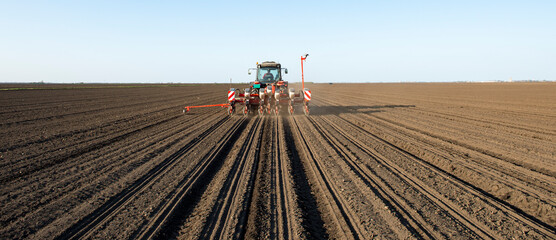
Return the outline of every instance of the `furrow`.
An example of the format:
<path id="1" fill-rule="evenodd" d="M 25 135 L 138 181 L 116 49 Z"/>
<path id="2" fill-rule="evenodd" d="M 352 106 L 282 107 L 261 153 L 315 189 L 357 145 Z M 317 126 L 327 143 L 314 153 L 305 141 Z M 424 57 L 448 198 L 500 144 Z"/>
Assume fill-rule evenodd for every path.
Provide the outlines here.
<path id="1" fill-rule="evenodd" d="M 509 217 L 525 225 L 546 237 L 555 237 L 554 228 L 517 208 L 495 197 L 489 193 L 468 183 L 457 177 L 431 164 L 424 160 L 380 137 L 364 129 L 349 121 L 342 121 L 352 127 L 381 143 L 405 158 L 410 159 L 424 168 L 436 174 L 449 183 L 473 196 L 472 199 L 478 199 L 486 204 L 491 206 L 498 211 L 503 211 Z M 453 209 L 461 210 L 458 214 L 466 214 L 465 211 L 455 205 L 451 205 Z M 384 159 L 386 158 L 375 151 L 373 152 L 377 159 Z M 489 228 L 495 228 L 491 222 L 483 222 L 483 224 L 489 225 Z M 403 168 L 397 168 L 396 171 L 402 172 Z M 390 166 L 394 169 L 393 165 Z"/>
<path id="2" fill-rule="evenodd" d="M 335 124 L 323 118 L 320 118 L 353 144 L 365 152 L 379 162 L 397 177 L 417 190 L 438 207 L 445 211 L 451 216 L 484 239 L 498 239 L 502 238 L 469 216 L 461 214 L 463 211 L 435 191 L 431 189 L 425 184 L 414 178 L 408 173 L 391 162 L 385 157 L 381 155 L 376 151 L 372 151 L 367 147 L 356 139 L 352 137 Z M 433 239 L 443 238 L 433 226 L 412 209 L 408 204 L 389 187 L 387 183 L 384 183 L 373 175 L 369 170 L 368 166 L 358 163 L 353 155 L 349 154 L 349 150 L 344 149 L 339 142 L 323 130 L 321 126 L 312 119 L 309 119 L 317 128 L 321 134 L 327 138 L 344 157 L 346 160 L 350 161 L 353 168 L 360 175 L 375 183 L 373 187 L 378 186 L 391 199 L 398 203 L 398 205 L 404 209 L 399 212 L 403 212 L 407 214 L 408 219 L 414 219 L 419 225 L 417 229 L 421 229 L 421 237 L 429 237 Z"/>
<path id="3" fill-rule="evenodd" d="M 255 154 L 257 146 L 260 146 L 261 132 L 261 119 L 257 117 L 249 130 L 248 129 L 246 139 L 239 149 L 238 154 L 233 160 L 231 169 L 228 174 L 227 178 L 221 183 L 222 187 L 219 192 L 216 204 L 212 208 L 208 221 L 205 225 L 201 233 L 201 238 L 208 238 L 212 239 L 225 238 L 229 238 L 239 233 L 229 232 L 230 229 L 236 229 L 233 225 L 233 219 L 240 221 L 241 214 L 238 216 L 234 210 L 240 205 L 245 208 L 245 202 L 242 202 L 242 197 L 251 196 L 247 190 L 251 183 L 250 179 L 255 175 L 258 162 L 258 154 Z"/>
<path id="4" fill-rule="evenodd" d="M 310 144 L 303 134 L 298 123 L 294 117 L 289 120 L 293 123 L 294 134 L 299 142 L 301 150 L 306 158 L 307 163 L 311 171 L 311 175 L 315 177 L 315 184 L 317 184 L 318 188 L 322 193 L 323 199 L 333 215 L 334 221 L 332 224 L 340 229 L 335 233 L 343 236 L 341 238 L 348 239 L 358 239 L 362 236 L 367 236 L 358 224 L 359 222 L 355 219 L 354 215 L 350 210 L 344 199 L 338 195 L 338 191 L 331 181 L 329 176 L 323 169 L 315 154 L 315 150 L 313 150 Z"/>
<path id="5" fill-rule="evenodd" d="M 149 219 L 148 223 L 136 231 L 131 237 L 141 239 L 166 238 L 176 233 L 184 217 L 192 208 L 192 203 L 203 190 L 206 186 L 206 182 L 211 180 L 222 164 L 223 159 L 235 142 L 237 138 L 245 128 L 247 121 L 242 118 L 234 123 L 226 133 L 218 142 L 218 145 L 211 149 L 200 161 L 190 174 L 180 182 L 169 198 L 161 205 Z M 220 126 L 226 126 L 224 123 Z"/>
<path id="6" fill-rule="evenodd" d="M 49 121 L 63 118 L 73 116 L 81 116 L 89 114 L 92 114 L 100 112 L 104 112 L 112 110 L 129 108 L 135 106 L 143 106 L 147 104 L 158 103 L 166 103 L 170 101 L 182 99 L 184 97 L 177 97 L 172 99 L 165 99 L 154 101 L 136 103 L 125 105 L 119 105 L 112 107 L 102 107 L 95 109 L 77 112 L 61 114 L 35 118 L 32 118 L 24 120 L 15 121 L 11 122 L 1 123 L 0 126 L 5 127 L 10 127 L 13 125 L 26 123 L 39 121 L 44 120 L 49 120 Z M 170 107 L 175 108 L 176 107 Z M 200 95 L 202 94 L 197 94 Z"/>
<path id="7" fill-rule="evenodd" d="M 472 158 L 468 157 L 469 161 L 458 161 L 459 164 L 482 174 L 486 175 L 499 182 L 517 189 L 522 192 L 548 202 L 549 204 L 556 205 L 556 201 L 548 197 L 543 197 L 542 192 L 530 186 L 533 185 L 553 195 L 555 189 L 550 188 L 548 183 L 551 177 L 535 170 L 536 174 L 543 174 L 543 177 L 535 178 L 538 182 L 529 181 L 524 177 L 531 175 L 525 171 L 535 171 L 522 166 L 516 165 L 509 169 L 505 167 L 482 161 L 480 162 Z M 433 136 L 409 127 L 407 127 L 384 120 L 388 124 L 395 126 L 401 127 L 413 132 L 432 137 L 444 142 L 454 144 L 461 148 L 480 153 L 489 157 L 493 161 L 501 161 L 508 162 L 501 158 L 486 154 L 481 151 L 474 150 L 473 148 L 453 141 L 447 140 L 439 136 Z M 424 146 L 429 151 L 439 156 L 443 156 L 448 158 L 446 151 L 441 151 L 442 148 L 424 139 L 419 142 L 419 144 Z M 415 138 L 404 136 L 398 136 L 405 141 L 415 141 Z M 383 118 L 376 118 L 380 121 Z"/>
<path id="8" fill-rule="evenodd" d="M 176 119 L 180 117 L 179 115 L 173 117 L 165 119 L 137 128 L 136 129 L 115 135 L 103 140 L 79 149 L 62 155 L 59 155 L 44 159 L 39 162 L 34 162 L 24 161 L 25 166 L 17 167 L 24 170 L 10 174 L 3 175 L 0 179 L 0 183 L 4 184 L 8 182 L 28 175 L 33 173 L 33 172 L 52 167 L 61 163 L 67 160 L 84 154 L 95 150 L 112 144 L 125 138 L 130 136 L 141 132 L 153 127 L 170 121 Z"/>
<path id="9" fill-rule="evenodd" d="M 78 167 L 85 169 L 94 167 L 97 168 L 99 173 L 104 171 L 104 175 L 120 175 L 116 172 L 122 171 L 127 173 L 131 171 L 127 166 L 134 169 L 139 167 L 146 162 L 142 156 L 147 156 L 159 153 L 176 144 L 180 141 L 180 138 L 168 139 L 170 137 L 188 130 L 192 130 L 186 136 L 190 135 L 198 131 L 198 128 L 191 128 L 191 125 L 187 125 L 175 131 L 175 127 L 181 124 L 179 121 L 176 126 L 162 126 L 155 132 L 150 132 L 151 135 L 156 136 L 149 139 L 142 139 L 127 145 L 115 148 L 113 152 L 107 152 L 103 154 L 103 159 L 116 159 L 125 154 L 127 161 L 103 161 L 92 156 L 84 156 L 82 160 L 91 159 L 87 164 L 81 164 L 77 161 L 56 169 L 56 171 L 65 172 Z M 18 215 L 10 215 L 11 213 L 3 213 L 2 222 L 8 222 L 17 223 L 16 218 L 24 219 L 44 211 L 43 206 L 60 204 L 68 195 L 79 196 L 84 192 L 88 192 L 86 188 L 98 181 L 97 178 L 78 177 L 64 174 L 56 178 L 56 186 L 47 185 L 38 190 L 33 192 L 25 201 L 39 202 L 33 205 L 35 210 L 22 216 Z M 8 186 L 6 192 L 16 193 L 21 188 L 28 186 L 34 186 L 40 184 L 41 180 L 53 175 L 52 171 L 41 171 L 39 175 L 33 176 L 34 179 Z M 20 200 L 16 198 L 11 202 L 6 202 L 3 196 L 2 203 L 11 206 L 19 204 Z M 47 194 L 53 188 L 63 190 L 55 193 Z M 110 183 L 106 178 L 102 183 Z M 90 183 L 88 185 L 83 183 Z"/>
<path id="10" fill-rule="evenodd" d="M 129 201 L 132 200 L 134 195 L 139 193 L 159 178 L 169 168 L 185 153 L 200 143 L 215 130 L 223 125 L 228 119 L 224 117 L 219 123 L 214 125 L 187 144 L 178 151 L 152 169 L 142 177 L 138 179 L 135 183 L 106 202 L 105 204 L 58 236 L 58 239 L 74 239 L 87 238 L 95 230 L 102 225 L 123 206 Z"/>
<path id="11" fill-rule="evenodd" d="M 276 194 L 274 198 L 276 208 L 275 213 L 278 217 L 276 227 L 276 236 L 280 239 L 294 239 L 295 235 L 294 230 L 300 228 L 293 219 L 295 215 L 294 209 L 297 209 L 297 204 L 290 198 L 296 193 L 292 192 L 293 187 L 290 183 L 290 179 L 288 167 L 288 163 L 289 159 L 283 153 L 286 148 L 282 134 L 284 133 L 283 128 L 283 118 L 280 117 L 273 122 L 275 122 L 273 129 L 275 133 L 274 135 L 273 144 L 275 147 L 273 160 L 276 165 L 275 167 L 276 171 L 274 173 L 275 181 L 279 185 L 275 188 Z"/>
<path id="12" fill-rule="evenodd" d="M 420 130 L 412 128 L 405 128 L 397 121 L 389 120 L 387 121 L 380 117 L 372 115 L 364 116 L 351 114 L 344 116 L 340 116 L 340 119 L 354 123 L 360 127 L 369 125 L 369 119 L 373 126 L 384 135 L 390 135 L 401 141 L 417 148 L 416 152 L 423 152 L 435 154 L 435 161 L 440 161 L 440 166 L 445 166 L 451 162 L 461 168 L 466 168 L 474 172 L 472 176 L 476 179 L 479 175 L 483 179 L 486 177 L 510 188 L 536 198 L 539 204 L 550 205 L 554 206 L 554 201 L 551 196 L 554 189 L 552 177 L 504 162 L 500 159 L 482 153 L 472 149 L 467 148 L 463 145 L 458 145 L 439 136 L 433 136 Z M 475 183 L 476 186 L 481 186 L 484 182 Z"/>

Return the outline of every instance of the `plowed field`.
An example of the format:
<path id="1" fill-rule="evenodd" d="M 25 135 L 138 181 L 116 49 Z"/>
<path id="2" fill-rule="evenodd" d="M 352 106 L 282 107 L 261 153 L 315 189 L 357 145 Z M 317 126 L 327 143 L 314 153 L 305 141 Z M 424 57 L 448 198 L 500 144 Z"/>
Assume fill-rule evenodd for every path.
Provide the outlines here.
<path id="1" fill-rule="evenodd" d="M 227 85 L 185 85 L 179 86 L 85 85 L 69 88 L 62 85 L 46 85 L 45 89 L 0 91 L 0 238 L 67 239 L 126 239 L 130 238 L 227 239 L 233 238 L 280 239 L 318 238 L 359 239 L 383 238 L 390 239 L 556 239 L 556 83 L 406 83 L 402 84 L 307 84 L 312 91 L 311 115 L 307 117 L 299 111 L 293 116 L 227 116 L 225 110 L 220 107 L 193 109 L 187 114 L 182 113 L 183 106 L 222 103 L 226 101 Z"/>

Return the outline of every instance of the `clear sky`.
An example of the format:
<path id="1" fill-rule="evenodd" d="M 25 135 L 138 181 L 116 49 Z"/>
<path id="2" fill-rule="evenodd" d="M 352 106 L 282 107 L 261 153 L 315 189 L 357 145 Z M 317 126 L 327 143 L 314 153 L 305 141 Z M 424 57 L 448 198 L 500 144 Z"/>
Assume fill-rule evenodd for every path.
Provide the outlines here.
<path id="1" fill-rule="evenodd" d="M 288 81 L 300 81 L 300 55 L 310 53 L 305 66 L 306 81 L 321 82 L 487 81 L 492 80 L 556 80 L 556 1 L 302 1 L 75 1 L 0 1 L 0 82 L 68 82 L 228 82 L 231 77 L 234 82 L 252 81 L 253 75 L 247 75 L 247 69 L 264 60 L 276 60 L 289 69 Z"/>

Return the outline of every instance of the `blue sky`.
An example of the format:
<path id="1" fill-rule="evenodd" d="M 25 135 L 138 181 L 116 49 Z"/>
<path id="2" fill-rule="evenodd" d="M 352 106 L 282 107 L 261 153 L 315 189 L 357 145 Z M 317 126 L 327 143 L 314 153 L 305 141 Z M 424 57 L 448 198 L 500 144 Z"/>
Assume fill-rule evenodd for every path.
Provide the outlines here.
<path id="1" fill-rule="evenodd" d="M 286 80 L 300 81 L 300 55 L 310 53 L 305 66 L 306 80 L 316 82 L 382 82 L 451 81 L 528 80 L 556 80 L 556 1 L 235 1 L 206 1 L 200 2 L 164 1 L 1 1 L 0 6 L 0 82 L 153 82 L 228 82 L 231 77 L 234 82 L 248 82 L 254 77 L 247 75 L 247 69 L 264 60 L 276 60 L 289 69 Z"/>

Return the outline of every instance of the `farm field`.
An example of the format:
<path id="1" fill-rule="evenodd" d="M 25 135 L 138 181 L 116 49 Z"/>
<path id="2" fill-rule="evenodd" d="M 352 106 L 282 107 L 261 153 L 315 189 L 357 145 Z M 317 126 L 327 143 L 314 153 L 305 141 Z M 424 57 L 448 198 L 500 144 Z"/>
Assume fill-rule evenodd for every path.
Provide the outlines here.
<path id="1" fill-rule="evenodd" d="M 200 108 L 183 115 L 183 106 L 225 103 L 228 84 L 211 84 L 158 86 L 108 85 L 41 85 L 42 89 L 0 91 L 0 239 L 7 239 L 174 238 L 182 239 L 231 238 L 281 239 L 318 238 L 355 239 L 485 239 L 556 239 L 556 82 L 533 83 L 394 83 L 360 84 L 305 84 L 312 92 L 311 113 L 308 117 L 299 111 L 293 116 L 228 116 L 224 108 Z M 0 88 L 26 88 L 27 85 L 1 84 Z"/>

